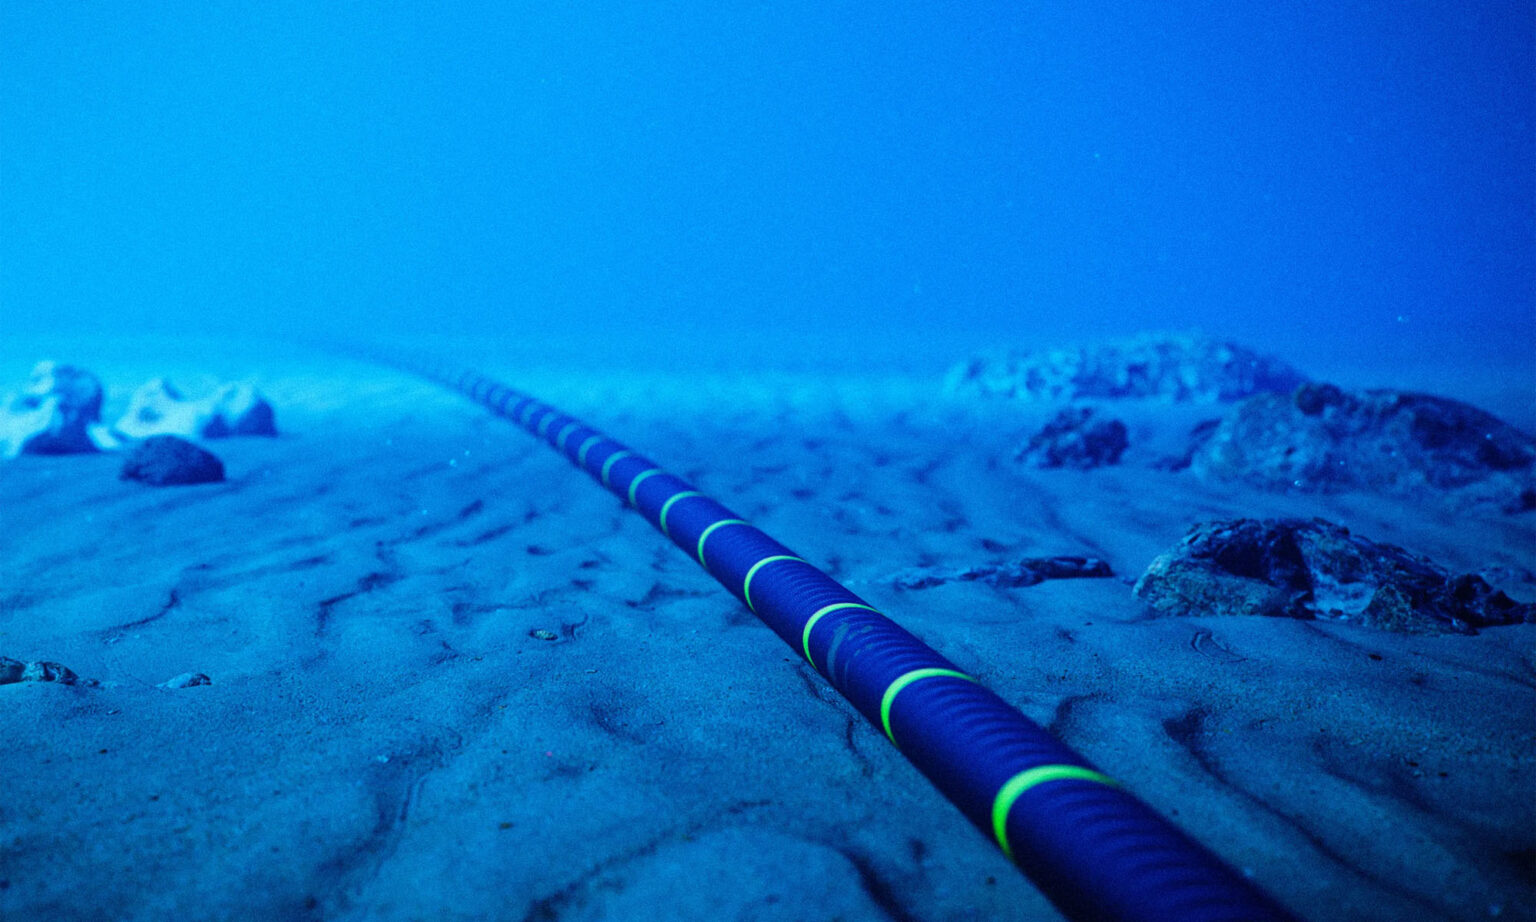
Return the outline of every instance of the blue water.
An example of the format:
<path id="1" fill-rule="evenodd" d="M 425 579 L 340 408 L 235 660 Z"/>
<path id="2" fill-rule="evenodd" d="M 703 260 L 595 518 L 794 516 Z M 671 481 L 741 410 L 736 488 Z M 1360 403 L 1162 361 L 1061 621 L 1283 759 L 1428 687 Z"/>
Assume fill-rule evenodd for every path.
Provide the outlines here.
<path id="1" fill-rule="evenodd" d="M 1529 357 L 1536 352 L 1536 16 L 1532 3 L 1128 4 L 699 3 L 577 4 L 50 3 L 12 0 L 0 13 L 0 332 L 439 332 L 522 338 L 550 330 L 605 343 L 724 338 L 757 328 L 839 349 L 876 334 L 914 347 L 1104 337 L 1151 327 L 1199 328 L 1284 353 Z"/>

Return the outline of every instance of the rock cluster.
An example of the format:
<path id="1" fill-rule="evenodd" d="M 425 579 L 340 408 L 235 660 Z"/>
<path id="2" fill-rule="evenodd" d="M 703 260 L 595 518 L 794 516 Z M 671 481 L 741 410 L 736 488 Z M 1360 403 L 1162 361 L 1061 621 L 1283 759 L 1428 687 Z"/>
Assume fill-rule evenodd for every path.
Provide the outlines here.
<path id="1" fill-rule="evenodd" d="M 1003 396 L 1026 400 L 1067 400 L 1087 398 L 1154 398 L 1172 401 L 1210 402 L 1235 400 L 1259 393 L 1291 391 L 1307 379 L 1282 361 L 1235 344 L 1195 335 L 1151 334 L 1094 348 L 1070 348 L 1031 352 L 1009 352 L 976 357 L 952 370 L 946 384 L 951 392 Z"/>
<path id="2" fill-rule="evenodd" d="M 1480 409 L 1448 398 L 1390 390 L 1349 393 L 1329 384 L 1307 383 L 1288 394 L 1259 395 L 1242 402 L 1215 426 L 1198 433 L 1189 459 L 1194 472 L 1208 478 L 1243 481 L 1265 488 L 1323 492 L 1358 489 L 1401 495 L 1472 488 L 1476 496 L 1497 501 L 1510 512 L 1536 507 L 1536 440 Z"/>
<path id="3" fill-rule="evenodd" d="M 25 389 L 0 404 L 0 458 L 12 458 L 22 453 L 55 454 L 102 451 L 134 446 L 121 471 L 121 478 L 158 486 L 223 481 L 223 463 L 211 453 L 186 440 L 190 438 L 214 439 L 232 436 L 276 436 L 274 408 L 248 383 L 226 383 L 205 399 L 187 400 L 163 377 L 149 381 L 134 393 L 128 409 L 111 429 L 100 424 L 103 387 L 96 375 L 77 367 L 44 360 L 36 365 Z"/>
<path id="4" fill-rule="evenodd" d="M 1085 470 L 1118 463 L 1128 444 L 1127 427 L 1119 420 L 1103 420 L 1095 418 L 1094 410 L 1084 407 L 1073 407 L 1061 411 L 1044 427 L 1027 441 L 1015 454 L 1015 460 L 1041 468 L 1057 468 L 1066 467 Z"/>
<path id="5" fill-rule="evenodd" d="M 1133 592 L 1157 613 L 1167 615 L 1258 615 L 1343 621 L 1399 632 L 1470 633 L 1481 627 L 1536 621 L 1536 604 L 1517 603 L 1476 574 L 1453 575 L 1429 560 L 1400 548 L 1352 535 L 1348 529 L 1321 519 L 1237 519 L 1195 524 L 1178 546 L 1157 558 L 1137 582 Z"/>

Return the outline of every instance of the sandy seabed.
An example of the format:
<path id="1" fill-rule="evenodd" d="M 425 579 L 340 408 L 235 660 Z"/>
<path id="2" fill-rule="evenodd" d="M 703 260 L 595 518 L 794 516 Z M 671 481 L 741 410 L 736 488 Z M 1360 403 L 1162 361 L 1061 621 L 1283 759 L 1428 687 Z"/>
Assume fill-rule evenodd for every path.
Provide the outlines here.
<path id="1" fill-rule="evenodd" d="M 109 421 L 140 382 L 164 374 L 196 397 L 220 379 L 252 379 L 276 407 L 281 437 L 210 441 L 229 471 L 225 484 L 157 489 L 119 480 L 116 455 L 26 457 L 0 464 L 0 656 L 62 663 L 99 686 L 29 682 L 0 686 L 0 920 L 36 919 L 971 920 L 1059 918 L 1028 881 L 798 656 L 651 527 L 537 441 L 453 393 L 394 371 L 288 346 L 6 343 L 0 346 L 3 391 L 41 357 L 80 363 L 107 382 Z M 1536 598 L 1536 517 L 1459 513 L 1371 495 L 1276 495 L 1150 468 L 1211 407 L 1116 406 L 1133 439 L 1123 465 L 1091 472 L 1025 470 L 1010 460 L 1015 446 L 1055 409 L 944 396 L 938 376 L 864 371 L 662 374 L 470 356 L 467 361 L 596 425 L 693 483 L 839 579 L 1102 767 L 1308 920 L 1536 919 L 1536 624 L 1486 630 L 1475 636 L 1397 635 L 1339 623 L 1216 617 L 1150 618 L 1128 584 L 1196 520 L 1316 514 L 1463 572 L 1502 567 L 1518 600 Z M 897 591 L 891 575 L 918 566 L 961 567 L 1058 553 L 1102 557 L 1118 577 L 1001 589 L 976 582 Z M 157 685 L 183 672 L 207 673 L 213 684 L 172 690 Z M 1465 392 L 1501 392 L 1473 378 Z"/>

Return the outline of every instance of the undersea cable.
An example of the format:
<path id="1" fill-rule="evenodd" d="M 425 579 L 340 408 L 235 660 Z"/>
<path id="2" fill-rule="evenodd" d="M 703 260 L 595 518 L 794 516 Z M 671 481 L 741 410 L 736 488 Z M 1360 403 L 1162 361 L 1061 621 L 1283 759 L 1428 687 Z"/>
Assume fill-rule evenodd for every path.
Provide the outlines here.
<path id="1" fill-rule="evenodd" d="M 354 353 L 445 385 L 541 439 L 639 514 L 701 566 L 810 664 L 1030 878 L 1066 917 L 1083 922 L 1259 922 L 1295 919 L 1271 897 L 1075 751 L 820 569 L 716 501 L 621 443 L 553 406 L 478 373 L 445 366 L 410 354 L 352 349 Z"/>

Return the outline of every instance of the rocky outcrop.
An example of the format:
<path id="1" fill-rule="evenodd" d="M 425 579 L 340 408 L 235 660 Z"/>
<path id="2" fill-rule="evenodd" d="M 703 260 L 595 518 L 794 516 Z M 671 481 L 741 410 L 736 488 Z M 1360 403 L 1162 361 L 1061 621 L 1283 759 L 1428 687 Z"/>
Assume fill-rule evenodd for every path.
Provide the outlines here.
<path id="1" fill-rule="evenodd" d="M 185 485 L 224 481 L 224 466 L 219 458 L 197 445 L 178 436 L 152 436 L 138 444 L 125 459 L 120 475 L 121 479 L 138 481 L 152 486 Z"/>
<path id="2" fill-rule="evenodd" d="M 1355 489 L 1402 495 L 1462 490 L 1469 498 L 1491 500 L 1513 512 L 1536 506 L 1536 440 L 1484 411 L 1448 398 L 1390 390 L 1350 393 L 1328 384 L 1308 383 L 1285 395 L 1256 395 L 1233 409 L 1218 425 L 1198 435 L 1190 457 L 1191 468 L 1203 478 L 1238 480 L 1269 489 L 1321 492 Z"/>
<path id="3" fill-rule="evenodd" d="M 1151 334 L 1094 348 L 1069 348 L 1032 352 L 1010 352 L 976 357 L 951 371 L 946 386 L 952 392 L 1008 397 L 1025 400 L 1067 400 L 1087 398 L 1153 398 L 1171 401 L 1211 402 L 1236 400 L 1259 393 L 1291 391 L 1307 379 L 1281 360 L 1237 345 L 1196 335 Z"/>
<path id="4" fill-rule="evenodd" d="M 20 454 L 61 454 L 97 451 L 112 444 L 104 429 L 99 426 L 103 396 L 102 384 L 97 377 L 83 368 L 44 360 L 33 368 L 27 385 L 20 393 L 11 395 L 0 408 L 0 457 L 13 458 Z"/>
<path id="5" fill-rule="evenodd" d="M 1158 557 L 1136 583 L 1134 593 L 1155 612 L 1165 615 L 1257 615 L 1350 622 L 1396 632 L 1471 633 L 1481 627 L 1536 621 L 1536 604 L 1517 603 L 1476 574 L 1454 575 L 1427 559 L 1397 547 L 1352 535 L 1347 528 L 1319 519 L 1235 519 L 1196 524 L 1177 547 Z"/>
<path id="6" fill-rule="evenodd" d="M 981 581 L 997 587 L 1008 588 L 1029 586 L 1053 579 L 1088 578 L 1108 578 L 1114 575 L 1108 564 L 1100 559 L 1067 555 L 1044 558 L 1025 558 L 1012 563 L 973 566 L 960 569 L 914 568 L 898 572 L 891 579 L 892 585 L 899 589 L 925 589 L 951 582 Z"/>
<path id="7" fill-rule="evenodd" d="M 156 435 L 174 435 L 190 438 L 218 438 L 237 435 L 276 436 L 273 407 L 248 383 L 226 383 L 210 396 L 195 400 L 186 399 L 166 378 L 156 378 L 141 386 L 133 395 L 128 409 L 112 428 L 125 438 L 141 439 Z"/>
<path id="8" fill-rule="evenodd" d="M 1058 468 L 1065 467 L 1085 470 L 1118 463 L 1128 444 L 1127 428 L 1122 421 L 1098 419 L 1092 409 L 1081 407 L 1064 409 L 1015 453 L 1015 460 L 1040 468 Z"/>

